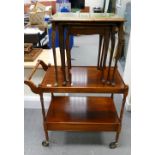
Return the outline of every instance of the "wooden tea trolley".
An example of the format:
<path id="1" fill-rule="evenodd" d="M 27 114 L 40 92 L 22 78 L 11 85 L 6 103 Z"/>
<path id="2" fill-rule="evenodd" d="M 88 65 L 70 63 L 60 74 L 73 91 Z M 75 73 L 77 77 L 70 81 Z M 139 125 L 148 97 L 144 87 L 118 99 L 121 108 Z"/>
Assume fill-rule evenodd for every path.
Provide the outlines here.
<path id="1" fill-rule="evenodd" d="M 61 131 L 115 131 L 116 133 L 115 141 L 109 144 L 110 148 L 117 148 L 119 136 L 121 129 L 124 107 L 128 91 L 128 87 L 123 80 L 117 69 L 117 62 L 124 43 L 123 28 L 124 19 L 115 15 L 107 14 L 90 14 L 86 13 L 76 14 L 72 13 L 60 14 L 54 14 L 52 22 L 53 27 L 52 38 L 53 53 L 55 65 L 53 66 L 45 64 L 43 61 L 39 60 L 28 79 L 24 81 L 31 89 L 35 93 L 40 95 L 41 106 L 42 108 L 43 123 L 46 140 L 42 143 L 44 147 L 49 145 L 48 131 L 58 130 Z M 71 61 L 71 50 L 69 47 L 69 36 L 76 34 L 83 34 L 87 35 L 94 34 L 99 34 L 100 39 L 98 55 L 97 66 L 72 66 Z M 79 96 L 55 96 L 54 93 L 95 93 L 110 94 L 109 97 Z M 32 77 L 37 69 L 40 64 L 45 72 L 42 82 L 37 86 L 31 81 Z M 59 33 L 59 37 L 61 60 L 61 66 L 57 66 L 55 44 L 55 32 L 57 26 Z M 119 94 L 123 94 L 121 109 L 119 115 L 117 112 L 115 106 L 113 97 L 115 93 Z M 51 93 L 51 103 L 47 112 L 45 112 L 43 93 Z M 64 40 L 64 33 L 65 29 L 67 32 L 66 40 Z M 116 46 L 116 36 L 118 36 L 118 42 Z M 65 53 L 66 51 L 67 58 L 65 64 Z M 112 60 L 114 57 L 114 64 L 112 67 Z M 109 48 L 109 57 L 107 56 Z"/>

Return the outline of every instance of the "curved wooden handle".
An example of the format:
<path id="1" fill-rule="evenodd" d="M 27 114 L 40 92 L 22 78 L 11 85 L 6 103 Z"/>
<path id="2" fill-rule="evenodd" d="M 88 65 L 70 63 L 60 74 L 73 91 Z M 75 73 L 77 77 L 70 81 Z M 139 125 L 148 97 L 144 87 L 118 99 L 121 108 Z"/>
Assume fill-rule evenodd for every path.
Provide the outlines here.
<path id="1" fill-rule="evenodd" d="M 48 67 L 49 66 L 45 64 L 44 61 L 40 60 L 37 60 L 41 63 L 40 64 L 44 70 L 45 71 L 47 71 Z"/>
<path id="2" fill-rule="evenodd" d="M 40 60 L 39 59 L 36 65 L 33 69 L 29 77 L 28 76 L 28 80 L 31 80 L 32 76 L 33 76 L 37 69 L 40 64 Z"/>
<path id="3" fill-rule="evenodd" d="M 28 76 L 28 80 L 24 80 L 24 83 L 30 87 L 32 91 L 33 92 L 37 94 L 40 94 L 41 91 L 40 88 L 35 85 L 31 80 L 31 79 L 38 68 L 39 65 L 41 65 L 44 71 L 48 71 L 47 70 L 50 65 L 46 65 L 42 60 L 38 60 L 37 64 L 36 65 L 33 69 L 29 77 Z"/>
<path id="4" fill-rule="evenodd" d="M 28 80 L 24 80 L 24 83 L 29 86 L 32 91 L 33 92 L 37 94 L 40 94 L 41 91 L 40 90 L 32 81 Z"/>
<path id="5" fill-rule="evenodd" d="M 33 69 L 29 77 L 28 76 L 28 80 L 31 80 L 32 77 L 38 68 L 39 65 L 41 65 L 45 72 L 46 70 L 47 72 L 48 67 L 49 66 L 45 64 L 42 60 L 38 60 L 37 64 L 36 65 Z"/>

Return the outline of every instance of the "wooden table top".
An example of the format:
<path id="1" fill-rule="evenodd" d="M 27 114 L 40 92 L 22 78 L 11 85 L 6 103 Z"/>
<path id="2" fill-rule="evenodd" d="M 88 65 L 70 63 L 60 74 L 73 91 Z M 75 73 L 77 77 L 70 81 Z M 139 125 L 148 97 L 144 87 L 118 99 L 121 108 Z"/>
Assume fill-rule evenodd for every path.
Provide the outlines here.
<path id="1" fill-rule="evenodd" d="M 112 13 L 73 13 L 69 12 L 71 13 L 56 13 L 54 16 L 53 14 L 52 21 L 78 21 L 83 22 L 81 21 L 86 22 L 95 22 L 93 21 L 98 22 L 104 21 L 113 22 L 124 22 L 125 20 L 124 18 Z"/>

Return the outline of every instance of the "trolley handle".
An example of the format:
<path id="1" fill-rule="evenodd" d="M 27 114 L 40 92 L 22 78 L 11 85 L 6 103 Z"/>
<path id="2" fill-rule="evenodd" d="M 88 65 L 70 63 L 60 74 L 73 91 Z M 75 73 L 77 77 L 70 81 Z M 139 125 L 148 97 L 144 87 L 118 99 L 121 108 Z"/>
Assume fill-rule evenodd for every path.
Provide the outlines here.
<path id="1" fill-rule="evenodd" d="M 28 80 L 31 80 L 32 76 L 33 76 L 37 69 L 40 64 L 40 60 L 39 59 L 36 65 L 33 69 L 30 75 L 29 74 Z"/>
<path id="2" fill-rule="evenodd" d="M 32 80 L 31 79 L 38 68 L 39 65 L 41 65 L 45 72 L 46 70 L 47 72 L 48 67 L 49 66 L 45 64 L 42 60 L 38 60 L 37 64 L 36 65 L 33 69 L 31 73 L 28 78 L 28 80 Z"/>
<path id="3" fill-rule="evenodd" d="M 27 80 L 24 80 L 24 83 L 29 86 L 34 93 L 39 94 L 40 92 L 40 90 L 31 80 L 33 76 L 37 69 L 38 69 L 39 65 L 41 65 L 45 72 L 46 70 L 47 72 L 48 67 L 49 66 L 45 64 L 42 60 L 38 60 L 37 64 L 36 65 L 32 70 L 32 71 Z"/>

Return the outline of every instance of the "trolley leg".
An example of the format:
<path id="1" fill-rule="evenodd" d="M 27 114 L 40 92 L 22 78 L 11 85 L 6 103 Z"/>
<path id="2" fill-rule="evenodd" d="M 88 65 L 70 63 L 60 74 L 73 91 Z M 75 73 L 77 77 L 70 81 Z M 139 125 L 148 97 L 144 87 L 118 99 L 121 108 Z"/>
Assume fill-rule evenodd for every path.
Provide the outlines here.
<path id="1" fill-rule="evenodd" d="M 109 145 L 110 148 L 113 149 L 117 147 L 118 145 L 118 141 L 121 129 L 122 120 L 124 111 L 124 107 L 125 105 L 126 99 L 128 92 L 128 86 L 125 86 L 125 90 L 126 89 L 123 96 L 122 104 L 120 114 L 119 121 L 120 119 L 120 128 L 116 133 L 115 142 L 111 142 Z"/>
<path id="2" fill-rule="evenodd" d="M 40 96 L 41 105 L 42 109 L 43 123 L 45 136 L 46 140 L 42 142 L 42 145 L 45 146 L 49 146 L 49 140 L 47 128 L 45 122 L 46 124 L 45 120 L 46 122 L 45 111 L 44 104 L 43 93 L 41 93 Z"/>
<path id="3" fill-rule="evenodd" d="M 117 131 L 116 133 L 115 142 L 117 145 L 119 137 L 120 133 L 120 131 Z"/>
<path id="4" fill-rule="evenodd" d="M 118 141 L 120 133 L 120 131 L 117 131 L 116 133 L 115 142 L 111 142 L 109 145 L 110 148 L 113 149 L 117 147 L 118 145 Z"/>
<path id="5" fill-rule="evenodd" d="M 51 101 L 54 96 L 53 92 L 52 94 L 51 92 Z"/>
<path id="6" fill-rule="evenodd" d="M 42 145 L 46 147 L 49 146 L 49 140 L 48 131 L 46 127 L 46 124 L 44 124 L 44 130 L 46 141 L 45 139 L 42 143 Z"/>

